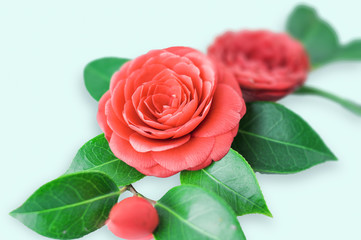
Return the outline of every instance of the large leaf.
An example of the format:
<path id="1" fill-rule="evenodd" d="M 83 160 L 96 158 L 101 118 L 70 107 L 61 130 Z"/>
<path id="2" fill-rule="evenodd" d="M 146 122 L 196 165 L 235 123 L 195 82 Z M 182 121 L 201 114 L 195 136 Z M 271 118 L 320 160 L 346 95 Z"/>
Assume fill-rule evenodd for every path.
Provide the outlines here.
<path id="1" fill-rule="evenodd" d="M 9 214 L 31 229 L 42 235 L 50 238 L 63 239 L 72 239 L 81 237 L 103 226 L 113 205 L 116 203 L 120 193 L 115 183 L 109 177 L 102 173 L 98 172 L 85 172 L 68 175 L 65 175 L 42 186 L 20 207 Z"/>
<path id="2" fill-rule="evenodd" d="M 233 211 L 221 198 L 214 194 L 206 191 L 200 187 L 187 185 L 182 185 L 169 190 L 155 205 L 159 215 L 160 221 L 159 225 L 154 234 L 155 239 L 160 240 L 167 240 L 171 239 L 184 240 L 222 240 L 226 239 L 239 240 L 246 239 Z"/>
<path id="3" fill-rule="evenodd" d="M 298 5 L 292 12 L 288 18 L 286 26 L 286 30 L 295 38 L 302 42 L 310 56 L 311 62 L 313 67 L 316 68 L 329 62 L 340 60 L 361 60 L 361 40 L 355 40 L 347 44 L 342 46 L 339 41 L 336 32 L 332 27 L 332 26 L 318 16 L 317 12 L 311 7 L 304 5 Z"/>
<path id="4" fill-rule="evenodd" d="M 114 57 L 107 57 L 103 58 L 97 59 L 87 64 L 84 70 L 84 77 L 85 85 L 88 91 L 93 98 L 98 101 L 101 97 L 109 88 L 111 77 L 125 62 L 129 61 L 129 59 L 118 58 Z"/>
<path id="5" fill-rule="evenodd" d="M 336 160 L 336 158 L 313 129 L 300 117 L 283 106 L 272 102 L 255 102 L 247 104 L 247 112 L 240 122 L 239 131 L 231 147 L 236 150 L 245 157 L 255 171 L 267 173 L 292 173 L 301 171 L 328 160 Z"/>
<path id="6" fill-rule="evenodd" d="M 80 148 L 73 161 L 70 167 L 66 173 L 70 173 L 84 171 L 100 171 L 105 173 L 113 179 L 118 186 L 123 186 L 128 185 L 139 180 L 145 176 L 136 170 L 136 169 L 128 165 L 116 157 L 114 155 L 109 147 L 108 141 L 105 139 L 104 134 L 101 134 L 87 142 Z"/>
<path id="7" fill-rule="evenodd" d="M 328 23 L 323 20 L 319 18 L 316 12 L 313 8 L 303 5 L 298 5 L 293 11 L 289 17 L 287 23 L 286 28 L 289 33 L 294 37 L 302 42 L 309 53 L 312 65 L 316 67 L 329 61 L 334 58 L 340 47 L 339 41 L 336 33 L 333 29 Z"/>
<path id="8" fill-rule="evenodd" d="M 209 166 L 203 169 L 196 171 L 183 171 L 181 174 L 181 184 L 192 184 L 200 186 L 215 193 L 224 199 L 233 209 L 237 215 L 242 215 L 250 213 L 260 213 L 268 216 L 272 216 L 268 209 L 255 175 L 252 169 L 243 157 L 235 151 L 232 148 L 229 153 L 222 159 L 220 161 L 214 162 Z"/>

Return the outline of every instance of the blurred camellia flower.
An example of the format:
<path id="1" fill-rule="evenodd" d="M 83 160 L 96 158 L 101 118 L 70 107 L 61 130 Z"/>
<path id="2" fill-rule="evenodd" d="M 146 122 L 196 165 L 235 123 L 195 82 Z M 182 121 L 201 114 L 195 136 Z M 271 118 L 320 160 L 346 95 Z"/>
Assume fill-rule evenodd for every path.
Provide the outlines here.
<path id="1" fill-rule="evenodd" d="M 284 33 L 275 33 L 264 30 L 255 31 L 243 30 L 245 31 L 233 32 L 229 31 L 217 37 L 212 45 L 208 49 L 208 55 L 214 59 L 222 63 L 227 69 L 231 71 L 238 82 L 242 90 L 245 101 L 275 101 L 291 93 L 299 87 L 305 82 L 310 67 L 309 58 L 306 51 L 301 43 Z"/>

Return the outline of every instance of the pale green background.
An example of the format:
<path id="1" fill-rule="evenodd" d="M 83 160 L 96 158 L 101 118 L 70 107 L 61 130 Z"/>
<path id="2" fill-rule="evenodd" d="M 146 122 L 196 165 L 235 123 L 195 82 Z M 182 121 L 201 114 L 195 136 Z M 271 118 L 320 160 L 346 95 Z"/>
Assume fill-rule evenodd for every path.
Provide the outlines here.
<path id="1" fill-rule="evenodd" d="M 0 6 L 0 69 L 1 91 L 1 182 L 0 240 L 27 240 L 44 239 L 7 215 L 12 210 L 20 205 L 39 186 L 57 177 L 66 170 L 77 150 L 86 141 L 100 133 L 95 117 L 98 104 L 88 95 L 82 80 L 82 68 L 93 59 L 106 56 L 116 56 L 133 58 L 151 49 L 180 45 L 190 46 L 204 51 L 216 35 L 227 29 L 268 29 L 281 32 L 288 13 L 299 1 L 201 1 L 197 0 L 169 1 L 105 1 L 48 1 L 6 1 L 2 0 Z M 361 133 L 361 119 L 329 101 L 315 97 L 304 97 L 290 96 L 280 102 L 304 117 L 339 158 L 338 162 L 326 163 L 301 173 L 287 176 L 273 175 L 257 175 L 269 207 L 274 215 L 273 219 L 260 215 L 247 215 L 239 218 L 243 229 L 249 240 L 318 240 L 361 239 L 360 233 L 361 211 L 360 203 Z M 361 103 L 361 63 L 336 63 L 310 74 L 308 85 L 318 86 Z M 357 37 L 361 37 L 360 25 L 361 19 L 359 1 L 319 1 L 306 1 L 318 8 L 320 14 L 338 30 L 342 43 Z M 179 183 L 178 175 L 167 179 L 146 178 L 135 185 L 138 190 L 153 199 L 158 199 L 170 188 Z M 84 239 L 115 239 L 106 227 L 85 237 Z"/>

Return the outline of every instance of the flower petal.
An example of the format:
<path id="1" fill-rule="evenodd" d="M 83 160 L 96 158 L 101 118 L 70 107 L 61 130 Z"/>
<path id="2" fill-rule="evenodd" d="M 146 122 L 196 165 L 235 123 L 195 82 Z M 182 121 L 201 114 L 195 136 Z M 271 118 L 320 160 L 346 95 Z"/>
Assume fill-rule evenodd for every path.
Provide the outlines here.
<path id="1" fill-rule="evenodd" d="M 241 88 L 240 88 L 238 83 L 236 79 L 230 70 L 224 65 L 220 62 L 216 61 L 218 62 L 214 64 L 217 66 L 218 74 L 218 82 L 219 84 L 223 83 L 228 85 L 238 92 L 241 97 L 242 95 Z"/>
<path id="2" fill-rule="evenodd" d="M 199 165 L 191 168 L 189 168 L 186 170 L 194 171 L 202 169 L 208 166 L 212 163 L 212 158 L 210 157 L 208 157 L 208 159 Z"/>
<path id="3" fill-rule="evenodd" d="M 151 153 L 141 153 L 134 150 L 128 141 L 125 140 L 116 134 L 114 133 L 111 137 L 109 144 L 110 147 L 115 156 L 129 165 L 138 169 L 147 168 L 153 167 L 154 166 L 158 164 L 153 160 Z"/>
<path id="4" fill-rule="evenodd" d="M 171 171 L 175 171 L 177 172 L 192 167 L 202 164 L 203 162 L 207 160 L 211 153 L 216 139 L 212 137 L 208 138 L 204 138 L 192 137 L 188 142 L 176 148 L 160 152 L 151 152 L 153 158 L 158 164 L 167 169 Z"/>
<path id="5" fill-rule="evenodd" d="M 126 122 L 129 127 L 133 130 L 146 137 L 152 138 L 155 139 L 166 139 L 170 138 L 174 136 L 174 129 L 165 130 L 161 130 L 155 129 L 145 124 L 139 117 L 137 113 L 136 113 L 132 104 L 129 100 L 125 105 L 125 110 L 123 115 Z"/>
<path id="6" fill-rule="evenodd" d="M 138 152 L 147 152 L 152 151 L 156 152 L 163 151 L 175 148 L 180 146 L 184 144 L 189 141 L 190 137 L 190 135 L 189 134 L 183 137 L 175 139 L 164 139 L 166 140 L 158 139 L 151 139 L 143 136 L 137 133 L 134 133 L 130 136 L 129 141 L 133 148 Z"/>
<path id="7" fill-rule="evenodd" d="M 128 140 L 130 135 L 134 133 L 134 131 L 122 120 L 124 119 L 119 119 L 117 115 L 115 113 L 112 107 L 111 102 L 112 101 L 108 101 L 106 105 L 105 110 L 107 117 L 107 122 L 110 128 L 119 136 L 126 140 Z"/>
<path id="8" fill-rule="evenodd" d="M 243 115 L 245 111 L 245 105 L 244 101 L 237 92 L 227 85 L 223 84 L 219 84 L 216 89 L 210 111 L 206 117 L 203 121 L 193 133 L 194 136 L 199 137 L 206 137 L 215 136 L 226 133 L 232 130 L 236 126 Z"/>
<path id="9" fill-rule="evenodd" d="M 232 131 L 229 132 L 215 137 L 215 142 L 211 155 L 212 160 L 215 161 L 221 160 L 229 151 L 234 138 Z"/>
<path id="10" fill-rule="evenodd" d="M 152 167 L 148 168 L 136 169 L 140 172 L 146 175 L 151 176 L 159 177 L 163 178 L 171 176 L 177 173 L 178 172 L 171 171 L 157 164 L 158 165 L 156 165 Z"/>
<path id="11" fill-rule="evenodd" d="M 97 116 L 97 120 L 100 127 L 105 134 L 106 139 L 109 141 L 110 137 L 111 136 L 113 132 L 111 128 L 109 126 L 107 122 L 107 117 L 105 113 L 105 106 L 111 96 L 109 91 L 107 91 L 101 98 L 99 102 Z"/>
<path id="12" fill-rule="evenodd" d="M 170 52 L 179 56 L 184 56 L 189 53 L 192 52 L 197 51 L 197 50 L 187 47 L 171 47 L 164 49 L 169 52 Z"/>
<path id="13" fill-rule="evenodd" d="M 112 94 L 114 90 L 120 81 L 125 80 L 127 77 L 127 73 L 130 63 L 129 61 L 127 62 L 121 66 L 120 70 L 114 73 L 111 79 L 110 84 L 110 89 L 109 89 Z"/>
<path id="14" fill-rule="evenodd" d="M 122 118 L 122 115 L 124 107 L 125 102 L 124 91 L 125 81 L 119 81 L 115 88 L 112 92 L 111 94 L 111 98 L 112 108 L 118 118 Z"/>

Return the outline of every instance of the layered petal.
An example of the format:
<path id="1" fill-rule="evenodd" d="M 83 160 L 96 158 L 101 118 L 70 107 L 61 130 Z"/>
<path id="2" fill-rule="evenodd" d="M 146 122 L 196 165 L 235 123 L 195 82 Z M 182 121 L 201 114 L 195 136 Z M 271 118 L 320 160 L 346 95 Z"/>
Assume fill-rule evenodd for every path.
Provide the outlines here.
<path id="1" fill-rule="evenodd" d="M 175 148 L 187 143 L 190 139 L 190 135 L 187 135 L 183 137 L 174 139 L 165 139 L 167 140 L 159 139 L 153 139 L 145 137 L 137 133 L 134 133 L 130 136 L 129 141 L 133 148 L 138 152 L 151 152 L 149 151 L 157 152 L 164 151 Z"/>
<path id="2" fill-rule="evenodd" d="M 187 170 L 194 171 L 202 169 L 208 166 L 212 163 L 212 158 L 209 156 L 205 161 L 198 165 L 197 166 L 188 168 Z"/>
<path id="3" fill-rule="evenodd" d="M 188 142 L 176 148 L 164 151 L 158 152 L 152 152 L 153 159 L 161 166 L 172 171 L 178 172 L 185 169 L 196 166 L 201 164 L 207 160 L 212 151 L 213 146 L 215 142 L 215 138 L 202 138 L 192 137 Z"/>
<path id="4" fill-rule="evenodd" d="M 110 136 L 111 136 L 113 131 L 112 130 L 109 126 L 107 122 L 107 117 L 105 113 L 105 106 L 106 104 L 109 100 L 111 96 L 109 91 L 107 91 L 101 98 L 99 102 L 97 116 L 97 120 L 100 127 L 104 133 L 106 138 L 109 142 Z"/>
<path id="5" fill-rule="evenodd" d="M 124 121 L 122 118 L 118 118 L 118 117 L 115 113 L 111 104 L 111 101 L 108 101 L 105 107 L 105 109 L 107 117 L 107 122 L 112 131 L 113 131 L 119 136 L 126 140 L 128 140 L 130 135 L 134 133 L 134 131 L 130 128 L 128 126 Z"/>
<path id="6" fill-rule="evenodd" d="M 243 109 L 245 109 L 245 104 L 242 98 L 234 89 L 227 85 L 223 84 L 218 84 L 217 88 L 213 98 L 213 102 L 210 110 L 207 116 L 202 123 L 193 133 L 194 136 L 199 137 L 206 137 L 215 136 L 226 133 L 230 131 L 236 126 L 243 115 L 241 116 Z"/>
<path id="7" fill-rule="evenodd" d="M 232 132 L 227 132 L 227 133 L 220 135 L 216 136 L 215 139 L 215 143 L 212 151 L 210 156 L 213 161 L 218 161 L 220 160 L 228 153 L 232 143 L 234 137 Z"/>
<path id="8" fill-rule="evenodd" d="M 138 169 L 147 168 L 153 167 L 154 166 L 158 163 L 154 161 L 152 156 L 151 153 L 147 152 L 148 153 L 142 153 L 135 151 L 128 141 L 127 141 L 120 137 L 116 134 L 112 134 L 111 139 L 110 137 L 109 145 L 111 149 L 115 156 L 119 157 L 118 158 L 126 163 L 131 166 Z"/>
<path id="9" fill-rule="evenodd" d="M 136 169 L 140 172 L 146 175 L 151 176 L 159 177 L 163 178 L 171 176 L 179 172 L 177 171 L 171 171 L 159 165 L 155 165 L 155 166 L 148 168 Z"/>

